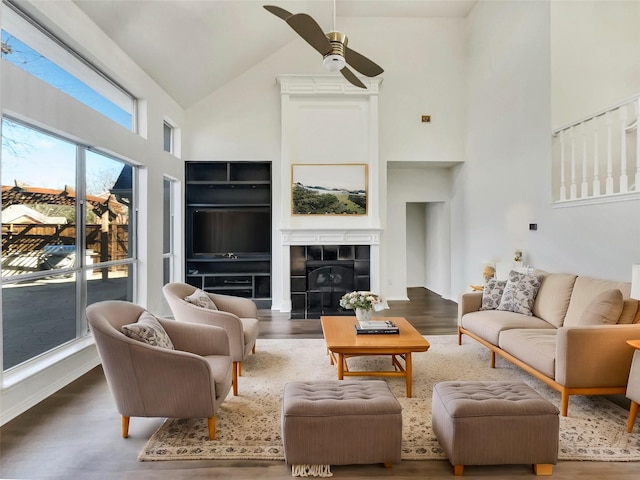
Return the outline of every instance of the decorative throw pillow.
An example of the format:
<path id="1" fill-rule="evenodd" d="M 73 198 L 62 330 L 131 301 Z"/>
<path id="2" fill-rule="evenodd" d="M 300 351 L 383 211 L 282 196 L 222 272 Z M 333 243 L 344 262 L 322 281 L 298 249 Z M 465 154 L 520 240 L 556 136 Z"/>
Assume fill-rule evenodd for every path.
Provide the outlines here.
<path id="1" fill-rule="evenodd" d="M 481 310 L 495 310 L 499 305 L 507 282 L 504 280 L 498 280 L 494 278 L 490 278 L 485 284 L 483 290 Z"/>
<path id="2" fill-rule="evenodd" d="M 542 281 L 543 275 L 529 275 L 515 271 L 511 271 L 497 310 L 509 311 L 526 315 L 531 316 L 532 314 L 531 310 Z"/>
<path id="3" fill-rule="evenodd" d="M 578 325 L 595 325 L 616 324 L 623 310 L 623 296 L 620 290 L 616 289 L 612 289 L 603 292 L 598 295 L 588 304 L 580 318 Z"/>
<path id="4" fill-rule="evenodd" d="M 207 294 L 207 293 L 202 290 L 198 288 L 190 295 L 185 297 L 185 301 L 199 307 L 208 309 L 213 310 L 218 310 L 215 304 Z"/>
<path id="5" fill-rule="evenodd" d="M 174 345 L 166 332 L 156 317 L 145 310 L 139 317 L 138 322 L 122 326 L 121 329 L 125 335 L 135 340 L 151 345 L 170 349 L 174 349 Z"/>

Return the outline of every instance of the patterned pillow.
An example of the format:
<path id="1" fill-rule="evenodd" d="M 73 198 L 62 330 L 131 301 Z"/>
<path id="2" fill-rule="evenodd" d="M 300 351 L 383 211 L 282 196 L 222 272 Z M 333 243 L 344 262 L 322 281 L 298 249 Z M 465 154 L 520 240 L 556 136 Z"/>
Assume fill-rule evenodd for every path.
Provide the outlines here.
<path id="1" fill-rule="evenodd" d="M 504 280 L 498 280 L 494 278 L 490 278 L 485 284 L 483 289 L 482 304 L 480 310 L 495 310 L 499 305 L 507 282 Z"/>
<path id="2" fill-rule="evenodd" d="M 208 309 L 213 310 L 218 310 L 215 304 L 207 294 L 207 293 L 202 290 L 198 288 L 190 295 L 184 298 L 185 301 L 199 307 Z"/>
<path id="3" fill-rule="evenodd" d="M 598 295 L 588 304 L 580 318 L 578 325 L 593 325 L 616 324 L 623 310 L 623 296 L 620 290 L 616 289 L 612 289 L 603 292 Z"/>
<path id="4" fill-rule="evenodd" d="M 135 340 L 151 345 L 169 349 L 174 349 L 174 345 L 166 332 L 156 317 L 145 310 L 139 317 L 138 322 L 122 326 L 121 329 L 125 335 Z"/>
<path id="5" fill-rule="evenodd" d="M 531 310 L 543 279 L 543 275 L 529 275 L 515 271 L 511 271 L 497 310 L 509 311 L 532 316 Z"/>

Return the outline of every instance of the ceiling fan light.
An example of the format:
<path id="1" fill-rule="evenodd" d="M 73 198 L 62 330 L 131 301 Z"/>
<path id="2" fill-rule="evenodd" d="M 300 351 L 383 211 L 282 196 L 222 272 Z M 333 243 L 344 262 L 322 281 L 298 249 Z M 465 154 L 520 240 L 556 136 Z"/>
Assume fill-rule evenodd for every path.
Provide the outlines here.
<path id="1" fill-rule="evenodd" d="M 346 62 L 343 56 L 335 54 L 329 54 L 324 57 L 323 62 L 323 66 L 328 70 L 332 72 L 340 71 L 346 66 Z"/>

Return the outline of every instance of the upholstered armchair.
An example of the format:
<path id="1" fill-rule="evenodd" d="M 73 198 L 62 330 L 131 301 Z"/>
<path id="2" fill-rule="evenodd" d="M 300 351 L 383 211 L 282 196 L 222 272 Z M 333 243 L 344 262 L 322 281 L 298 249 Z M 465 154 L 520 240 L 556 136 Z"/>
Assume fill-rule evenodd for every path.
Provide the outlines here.
<path id="1" fill-rule="evenodd" d="M 242 363 L 250 353 L 255 353 L 255 345 L 259 330 L 257 315 L 257 306 L 252 300 L 240 297 L 219 294 L 205 293 L 215 306 L 214 309 L 198 306 L 184 300 L 187 296 L 191 296 L 197 291 L 196 287 L 183 283 L 167 283 L 162 289 L 171 309 L 175 319 L 182 322 L 189 322 L 222 327 L 226 330 L 229 337 L 231 358 L 234 364 L 233 373 L 233 394 L 238 395 L 238 378 L 242 373 Z"/>
<path id="2" fill-rule="evenodd" d="M 215 413 L 229 393 L 232 383 L 232 366 L 227 335 L 224 329 L 209 326 L 183 323 L 172 320 L 155 318 L 140 306 L 125 301 L 104 301 L 87 306 L 86 314 L 97 348 L 108 384 L 122 418 L 122 438 L 128 438 L 129 417 L 208 418 L 209 439 L 215 438 Z M 165 337 L 164 346 L 156 346 L 123 334 L 131 327 L 144 328 L 143 318 L 150 318 Z"/>

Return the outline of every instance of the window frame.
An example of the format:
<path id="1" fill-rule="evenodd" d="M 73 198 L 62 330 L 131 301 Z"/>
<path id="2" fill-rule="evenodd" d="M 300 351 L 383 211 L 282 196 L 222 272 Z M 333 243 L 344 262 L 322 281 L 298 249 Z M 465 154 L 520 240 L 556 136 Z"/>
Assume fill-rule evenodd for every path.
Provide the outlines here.
<path id="1" fill-rule="evenodd" d="M 76 302 L 75 309 L 76 337 L 8 368 L 4 367 L 4 358 L 0 356 L 3 388 L 32 374 L 38 365 L 48 365 L 52 358 L 57 359 L 67 348 L 85 345 L 87 340 L 93 341 L 84 312 L 88 301 L 88 275 L 92 270 L 127 265 L 130 269 L 129 278 L 131 282 L 130 289 L 133 303 L 137 301 L 137 270 L 139 262 L 138 247 L 139 240 L 138 223 L 138 212 L 140 189 L 140 166 L 129 160 L 87 145 L 60 134 L 9 115 L 2 115 L 0 122 L 5 120 L 75 146 L 76 202 L 75 206 L 76 224 L 75 245 L 77 254 L 75 264 L 71 267 L 59 268 L 22 274 L 9 277 L 0 276 L 0 300 L 3 287 L 22 282 L 67 274 L 75 275 Z M 129 251 L 126 259 L 86 264 L 86 238 L 87 230 L 86 211 L 87 200 L 86 170 L 86 152 L 92 152 L 132 167 L 132 194 L 128 217 L 129 241 Z"/>
<path id="2" fill-rule="evenodd" d="M 2 30 L 14 36 L 20 41 L 72 76 L 127 113 L 131 115 L 131 124 L 128 129 L 138 134 L 138 102 L 136 97 L 109 76 L 47 29 L 10 0 L 2 0 L 2 6 L 6 6 L 2 13 Z M 105 116 L 119 125 L 121 124 L 76 96 L 69 95 Z M 42 80 L 55 88 L 60 89 L 48 81 Z"/>

